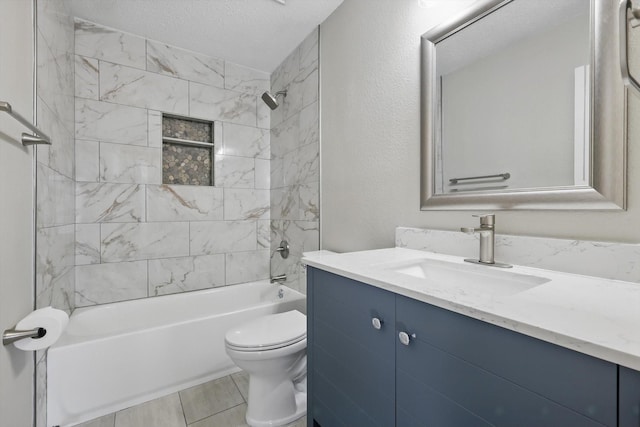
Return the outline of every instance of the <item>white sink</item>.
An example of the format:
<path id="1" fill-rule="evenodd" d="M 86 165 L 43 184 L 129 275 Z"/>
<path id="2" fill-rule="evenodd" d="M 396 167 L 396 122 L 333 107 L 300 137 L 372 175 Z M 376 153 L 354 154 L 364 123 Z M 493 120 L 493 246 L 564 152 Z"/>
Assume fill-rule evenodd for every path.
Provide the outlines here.
<path id="1" fill-rule="evenodd" d="M 425 285 L 450 286 L 459 289 L 464 292 L 480 293 L 493 296 L 507 296 L 522 292 L 550 281 L 550 279 L 540 276 L 522 274 L 494 267 L 429 259 L 420 259 L 385 267 L 397 273 L 414 277 L 425 280 Z"/>

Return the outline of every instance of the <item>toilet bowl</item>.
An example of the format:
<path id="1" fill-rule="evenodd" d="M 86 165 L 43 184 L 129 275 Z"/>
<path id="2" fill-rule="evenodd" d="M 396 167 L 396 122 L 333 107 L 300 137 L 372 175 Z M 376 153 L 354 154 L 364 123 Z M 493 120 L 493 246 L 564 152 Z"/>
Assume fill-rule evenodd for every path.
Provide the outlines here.
<path id="1" fill-rule="evenodd" d="M 236 365 L 249 374 L 249 391 L 246 421 L 252 427 L 273 427 L 287 424 L 306 414 L 306 316 L 298 311 L 294 310 L 288 312 L 266 315 L 236 327 L 227 332 L 225 338 L 226 352 Z"/>

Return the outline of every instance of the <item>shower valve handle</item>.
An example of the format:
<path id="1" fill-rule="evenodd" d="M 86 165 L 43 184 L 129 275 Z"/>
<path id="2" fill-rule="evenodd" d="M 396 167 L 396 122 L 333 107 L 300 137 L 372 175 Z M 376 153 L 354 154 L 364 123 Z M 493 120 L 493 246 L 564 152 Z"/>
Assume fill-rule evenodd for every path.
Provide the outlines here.
<path id="1" fill-rule="evenodd" d="M 289 245 L 287 241 L 286 240 L 282 240 L 279 246 L 276 250 L 277 253 L 278 251 L 283 259 L 284 259 L 288 258 L 290 250 L 289 249 Z"/>

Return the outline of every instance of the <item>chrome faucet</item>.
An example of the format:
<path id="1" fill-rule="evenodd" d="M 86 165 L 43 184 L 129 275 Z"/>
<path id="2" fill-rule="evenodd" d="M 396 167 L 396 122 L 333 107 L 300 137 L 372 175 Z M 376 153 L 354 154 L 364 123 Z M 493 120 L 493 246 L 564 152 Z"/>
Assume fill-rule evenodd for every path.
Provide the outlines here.
<path id="1" fill-rule="evenodd" d="M 461 228 L 461 231 L 468 234 L 478 233 L 480 238 L 479 259 L 464 259 L 467 262 L 504 268 L 509 268 L 513 266 L 506 264 L 495 262 L 494 256 L 495 238 L 495 214 L 487 214 L 485 215 L 472 215 L 480 218 L 480 228 L 471 228 L 465 227 Z"/>

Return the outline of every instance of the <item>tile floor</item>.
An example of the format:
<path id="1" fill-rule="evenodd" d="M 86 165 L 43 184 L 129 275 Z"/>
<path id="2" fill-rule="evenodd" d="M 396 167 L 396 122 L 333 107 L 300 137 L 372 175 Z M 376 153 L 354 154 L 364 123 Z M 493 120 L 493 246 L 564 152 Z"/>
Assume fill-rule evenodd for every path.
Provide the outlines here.
<path id="1" fill-rule="evenodd" d="M 113 413 L 81 424 L 77 427 L 240 427 L 247 426 L 245 420 L 246 404 L 248 392 L 248 375 L 243 372 L 234 374 L 212 381 L 148 402 Z M 304 417 L 286 427 L 306 427 L 306 418 Z"/>

